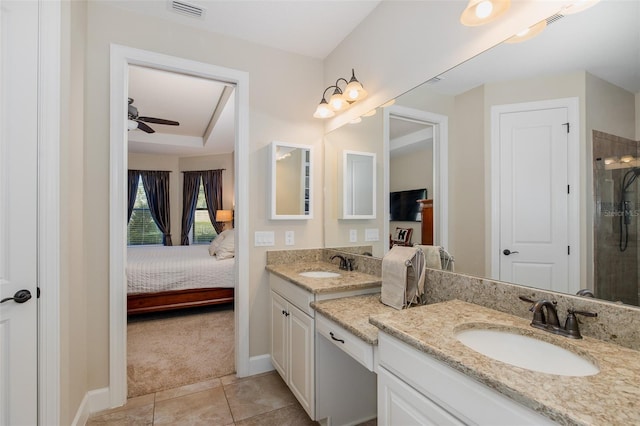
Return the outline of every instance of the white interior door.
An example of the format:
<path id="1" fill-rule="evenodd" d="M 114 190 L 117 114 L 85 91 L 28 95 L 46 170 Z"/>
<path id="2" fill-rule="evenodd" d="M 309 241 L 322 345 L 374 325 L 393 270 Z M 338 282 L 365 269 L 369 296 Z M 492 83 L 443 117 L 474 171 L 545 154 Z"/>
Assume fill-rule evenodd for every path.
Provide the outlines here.
<path id="1" fill-rule="evenodd" d="M 499 119 L 500 183 L 500 280 L 557 291 L 566 291 L 569 280 L 569 256 L 568 143 L 568 111 L 566 107 L 502 113 Z"/>
<path id="2" fill-rule="evenodd" d="M 38 118 L 37 114 L 38 84 L 38 1 L 1 1 L 0 6 L 0 137 L 0 298 L 2 302 L 0 306 L 0 425 L 37 425 L 37 392 L 37 249 L 37 140 Z M 21 303 L 26 290 L 32 295 L 30 299 Z"/>

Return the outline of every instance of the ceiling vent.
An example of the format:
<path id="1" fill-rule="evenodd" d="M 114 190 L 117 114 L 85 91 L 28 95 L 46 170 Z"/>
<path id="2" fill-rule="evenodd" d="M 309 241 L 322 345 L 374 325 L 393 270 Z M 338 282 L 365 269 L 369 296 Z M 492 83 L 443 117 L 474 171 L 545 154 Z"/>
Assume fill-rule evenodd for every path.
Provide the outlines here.
<path id="1" fill-rule="evenodd" d="M 203 19 L 206 10 L 201 7 L 182 1 L 173 0 L 169 3 L 170 5 L 170 10 L 180 14 L 192 17 L 199 18 Z"/>

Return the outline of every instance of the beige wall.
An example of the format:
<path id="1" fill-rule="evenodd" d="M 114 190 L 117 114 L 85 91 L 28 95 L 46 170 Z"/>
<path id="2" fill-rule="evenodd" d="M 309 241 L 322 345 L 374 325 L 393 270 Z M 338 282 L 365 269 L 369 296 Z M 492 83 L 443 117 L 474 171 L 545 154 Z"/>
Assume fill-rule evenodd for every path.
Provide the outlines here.
<path id="1" fill-rule="evenodd" d="M 358 245 L 363 245 L 365 229 L 370 228 L 378 228 L 381 242 L 387 241 L 387 237 L 383 235 L 383 203 L 380 198 L 383 185 L 383 157 L 382 153 L 383 141 L 383 114 L 378 113 L 370 117 L 366 117 L 358 124 L 344 126 L 329 133 L 325 137 L 324 152 L 325 157 L 324 208 L 325 221 L 324 225 L 325 247 L 342 247 Z M 339 219 L 341 206 L 342 189 L 338 186 L 342 179 L 343 154 L 345 150 L 372 153 L 376 153 L 376 182 L 377 188 L 376 219 L 364 219 L 350 220 Z M 381 243 L 373 243 L 373 255 L 379 257 L 383 255 L 383 248 Z M 358 242 L 349 242 L 349 230 L 356 230 L 358 234 Z"/>
<path id="2" fill-rule="evenodd" d="M 276 232 L 276 246 L 268 248 L 249 248 L 249 257 L 241 267 L 249 268 L 250 355 L 261 355 L 269 352 L 268 289 L 267 275 L 264 270 L 266 249 L 284 248 L 284 230 L 295 230 L 297 248 L 322 247 L 321 203 L 317 203 L 313 220 L 276 222 L 267 220 L 266 199 L 266 167 L 270 140 L 313 145 L 320 145 L 322 138 L 322 124 L 311 116 L 321 83 L 321 61 L 197 30 L 147 16 L 129 13 L 102 1 L 88 2 L 86 77 L 86 139 L 84 161 L 84 218 L 92 224 L 92 232 L 83 234 L 86 249 L 85 267 L 90 273 L 86 281 L 88 381 L 78 386 L 96 390 L 109 385 L 109 318 L 108 303 L 109 161 L 109 47 L 111 42 L 249 72 L 250 129 L 249 163 L 246 169 L 249 174 L 249 213 L 249 232 L 252 237 L 254 230 L 272 230 Z M 282 100 L 282 107 L 275 109 L 272 101 L 277 98 Z M 314 182 L 321 183 L 321 178 L 317 175 Z M 318 186 L 315 194 L 323 193 Z M 283 87 L 296 89 L 282 91 Z"/>
<path id="3" fill-rule="evenodd" d="M 83 167 L 84 145 L 83 125 L 85 100 L 84 95 L 84 57 L 86 25 L 86 4 L 82 2 L 61 2 L 61 126 L 60 149 L 60 350 L 60 424 L 71 424 L 77 409 L 87 392 L 88 374 L 87 297 L 88 289 L 84 265 L 84 236 L 86 227 L 83 216 L 84 171 Z"/>
<path id="4" fill-rule="evenodd" d="M 484 185 L 485 151 L 483 137 L 483 125 L 485 117 L 484 107 L 485 87 L 481 86 L 455 97 L 454 115 L 450 123 L 449 164 L 449 251 L 455 258 L 455 269 L 470 274 L 484 276 L 484 268 L 485 258 L 484 247 L 486 236 L 482 225 L 485 219 L 484 204 Z"/>

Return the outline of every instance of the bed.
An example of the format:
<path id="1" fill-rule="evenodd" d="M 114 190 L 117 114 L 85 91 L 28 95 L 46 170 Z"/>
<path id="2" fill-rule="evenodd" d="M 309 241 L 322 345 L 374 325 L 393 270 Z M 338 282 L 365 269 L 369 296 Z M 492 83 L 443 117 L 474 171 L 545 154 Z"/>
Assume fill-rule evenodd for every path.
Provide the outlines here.
<path id="1" fill-rule="evenodd" d="M 128 315 L 156 312 L 178 309 L 227 303 L 234 301 L 234 288 L 235 284 L 234 271 L 235 261 L 233 257 L 221 259 L 210 254 L 208 245 L 193 245 L 191 246 L 152 246 L 128 247 L 126 272 L 127 280 L 127 311 Z"/>

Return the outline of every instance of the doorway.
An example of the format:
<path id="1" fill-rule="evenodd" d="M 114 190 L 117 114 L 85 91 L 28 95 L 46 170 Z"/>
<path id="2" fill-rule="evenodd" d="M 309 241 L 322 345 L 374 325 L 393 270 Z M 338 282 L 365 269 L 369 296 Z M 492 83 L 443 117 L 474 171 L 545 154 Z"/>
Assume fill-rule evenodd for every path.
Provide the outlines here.
<path id="1" fill-rule="evenodd" d="M 426 197 L 433 200 L 433 244 L 448 248 L 448 117 L 442 115 L 403 106 L 394 105 L 384 109 L 384 146 L 383 150 L 384 162 L 384 174 L 383 195 L 385 216 L 384 221 L 384 235 L 390 235 L 390 199 L 389 195 L 391 190 L 390 181 L 392 141 L 392 127 L 394 122 L 398 124 L 403 123 L 414 130 L 413 135 L 409 136 L 405 135 L 405 149 L 410 149 L 411 144 L 423 148 L 430 144 L 432 161 L 424 167 L 431 168 L 430 182 L 432 190 Z M 389 250 L 389 245 L 385 244 L 384 254 Z M 422 188 L 426 184 L 416 182 L 416 184 Z"/>
<path id="2" fill-rule="evenodd" d="M 126 118 L 128 90 L 128 65 L 137 65 L 224 82 L 235 86 L 235 147 L 234 151 L 235 179 L 234 196 L 236 212 L 235 221 L 236 236 L 235 255 L 235 299 L 234 303 L 235 355 L 236 374 L 241 377 L 249 374 L 248 310 L 248 269 L 239 266 L 248 259 L 248 73 L 152 52 L 116 45 L 111 45 L 111 92 L 110 97 L 111 122 L 110 214 L 110 229 L 122 231 L 110 233 L 110 356 L 110 376 L 109 399 L 112 407 L 124 404 L 127 396 L 126 367 L 126 278 L 125 274 L 126 254 L 126 205 L 127 189 L 126 180 L 128 147 Z"/>
<path id="3" fill-rule="evenodd" d="M 573 98 L 528 103 L 494 106 L 491 111 L 492 122 L 491 133 L 491 188 L 492 206 L 491 259 L 493 279 L 562 292 L 575 293 L 579 287 L 579 261 L 580 257 L 578 201 L 579 197 L 578 142 L 578 100 Z"/>

